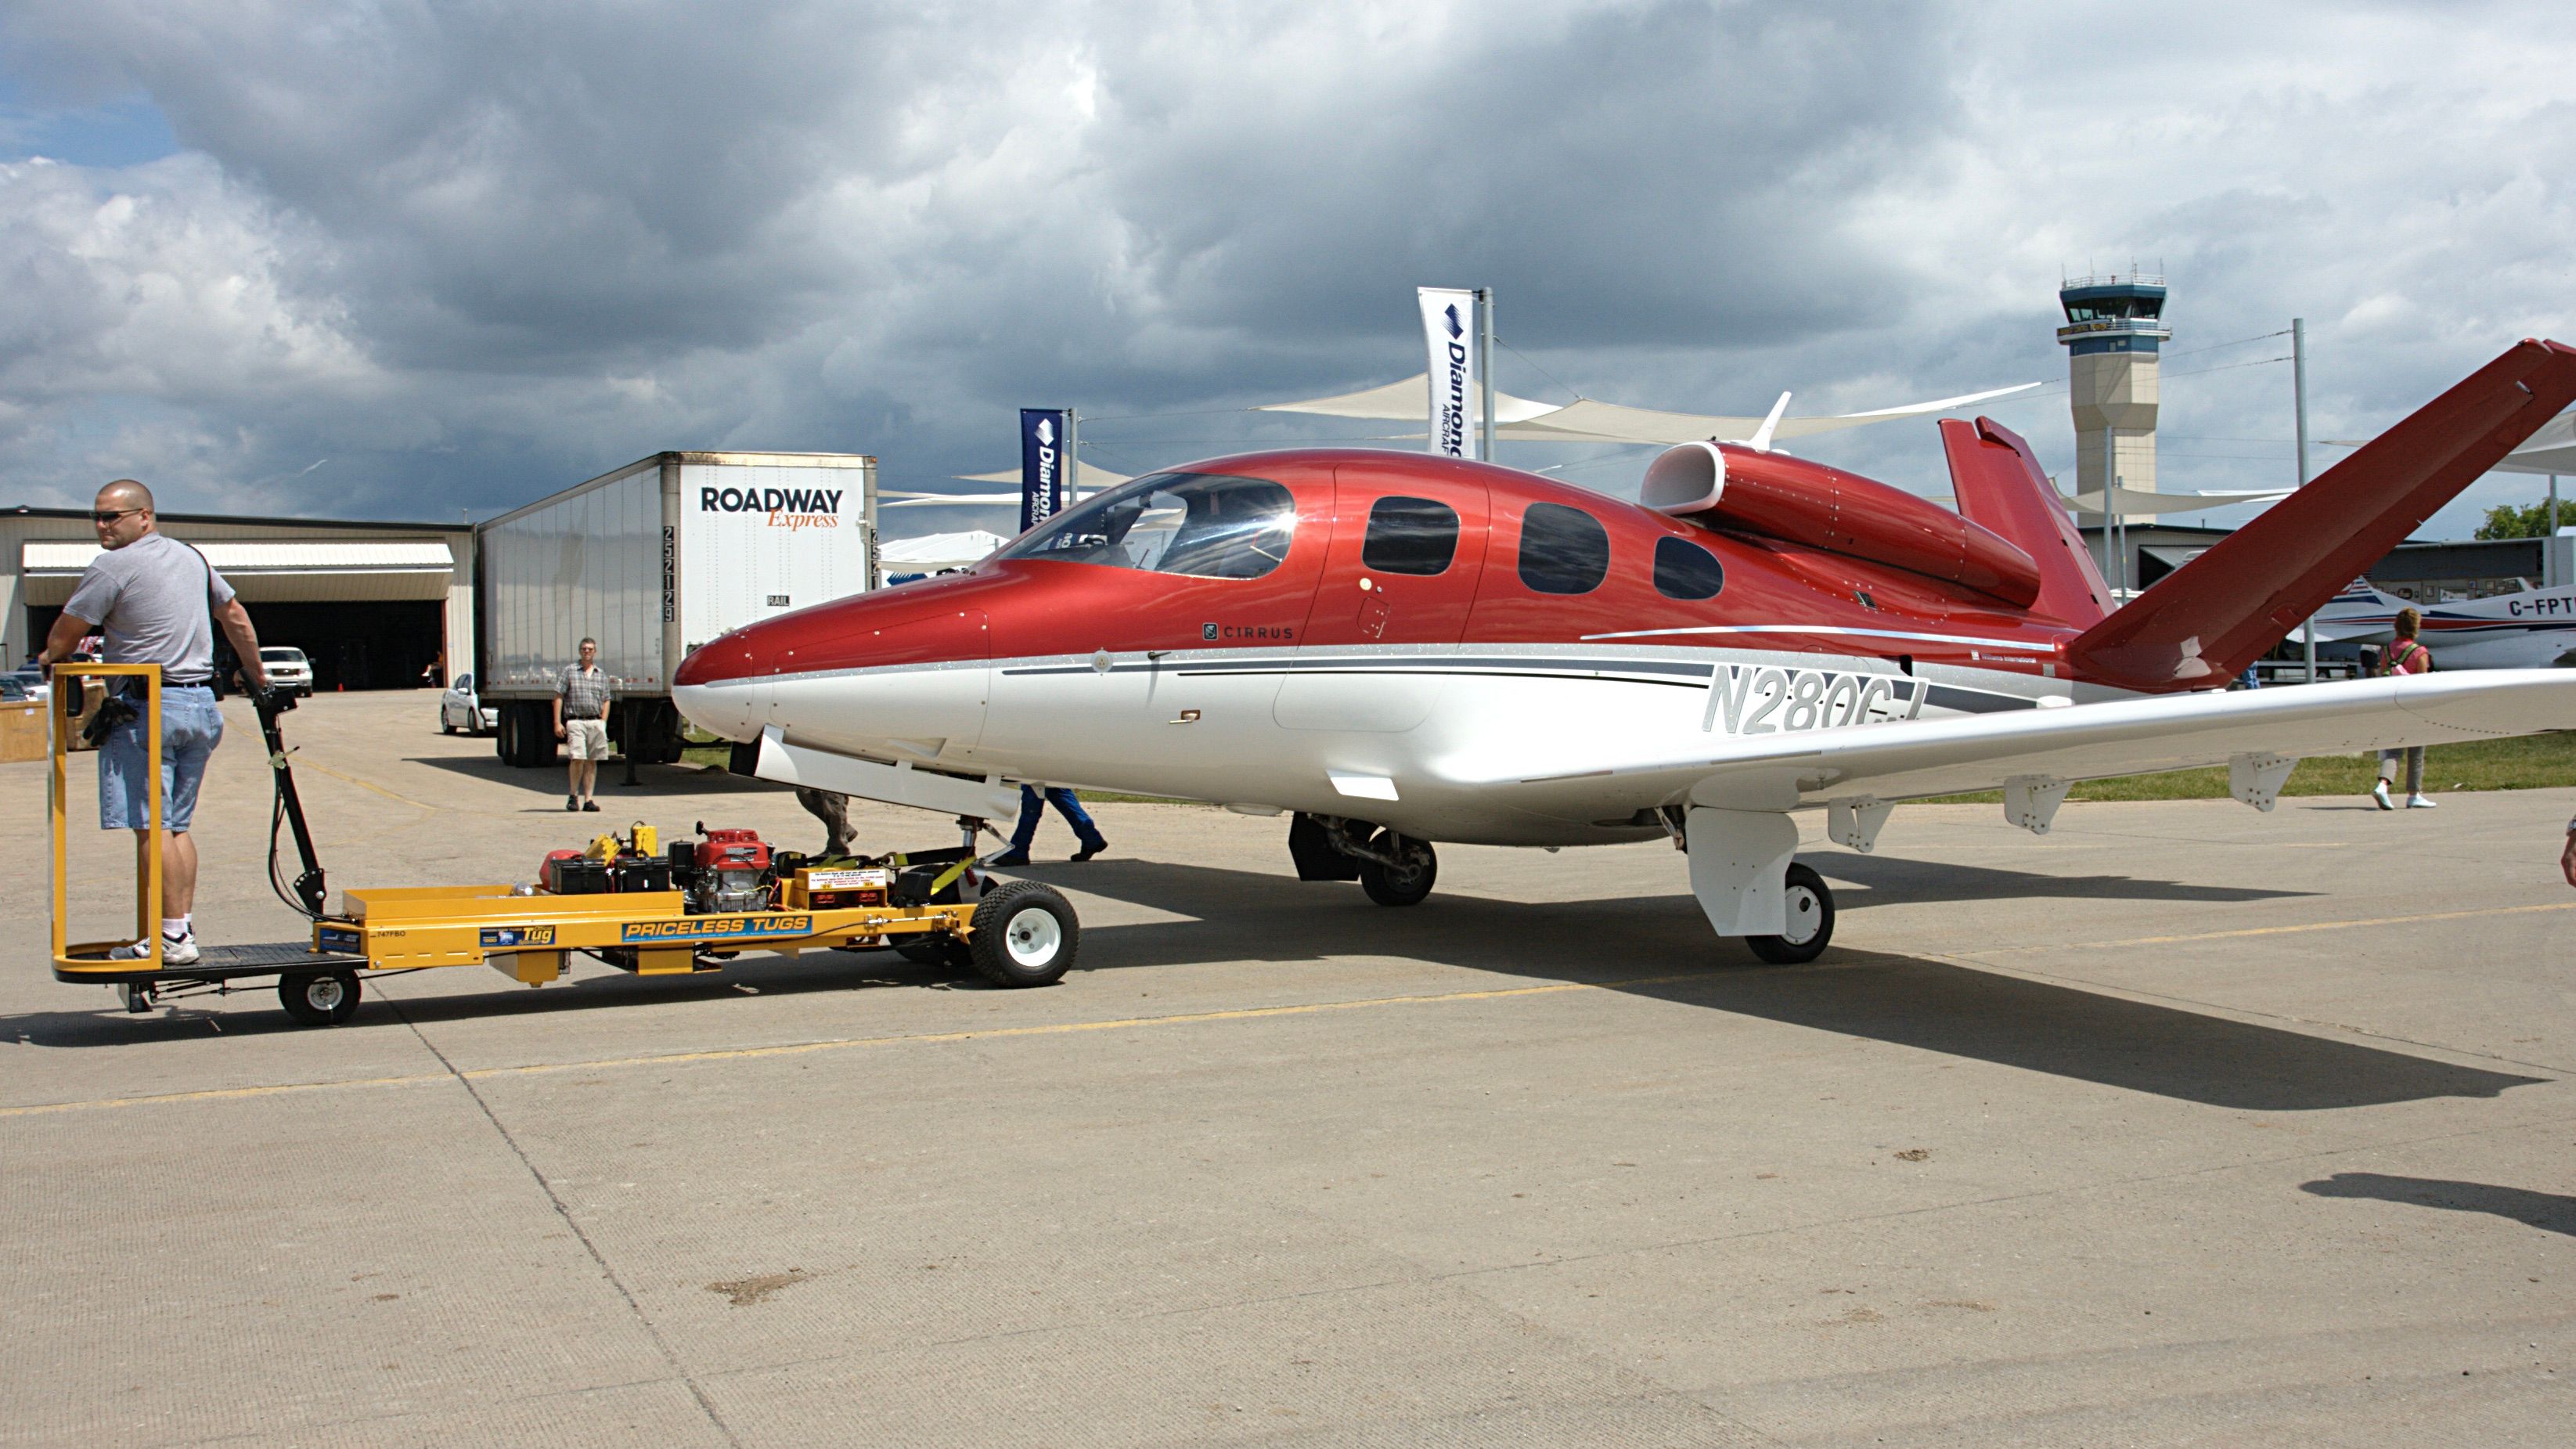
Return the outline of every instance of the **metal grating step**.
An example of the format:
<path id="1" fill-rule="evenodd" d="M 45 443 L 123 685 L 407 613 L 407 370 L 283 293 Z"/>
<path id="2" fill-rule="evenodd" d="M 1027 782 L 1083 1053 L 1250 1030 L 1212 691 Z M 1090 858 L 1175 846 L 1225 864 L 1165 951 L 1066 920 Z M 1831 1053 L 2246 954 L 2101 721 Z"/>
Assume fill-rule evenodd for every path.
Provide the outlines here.
<path id="1" fill-rule="evenodd" d="M 317 952 L 306 942 L 209 945 L 201 947 L 201 960 L 194 967 L 233 970 L 252 968 L 271 969 L 302 967 L 363 967 L 365 958 L 338 953 Z"/>

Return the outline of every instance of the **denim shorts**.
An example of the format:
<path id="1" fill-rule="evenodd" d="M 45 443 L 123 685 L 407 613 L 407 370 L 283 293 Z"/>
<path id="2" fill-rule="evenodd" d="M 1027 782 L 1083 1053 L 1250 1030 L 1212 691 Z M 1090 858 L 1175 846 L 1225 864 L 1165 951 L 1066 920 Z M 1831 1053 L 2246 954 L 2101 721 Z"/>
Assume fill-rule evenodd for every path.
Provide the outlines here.
<path id="1" fill-rule="evenodd" d="M 201 685 L 170 685 L 162 689 L 162 756 L 160 788 L 165 832 L 188 831 L 205 768 L 224 731 L 220 711 L 211 689 Z M 139 716 L 111 731 L 97 752 L 101 829 L 142 829 L 150 827 L 149 764 L 144 718 Z"/>

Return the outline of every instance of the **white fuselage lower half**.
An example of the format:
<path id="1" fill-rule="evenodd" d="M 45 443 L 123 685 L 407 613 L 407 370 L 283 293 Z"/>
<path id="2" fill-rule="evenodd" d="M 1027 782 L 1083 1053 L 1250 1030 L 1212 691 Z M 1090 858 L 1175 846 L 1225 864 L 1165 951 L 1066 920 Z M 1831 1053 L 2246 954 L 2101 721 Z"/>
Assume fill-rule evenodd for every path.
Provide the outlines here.
<path id="1" fill-rule="evenodd" d="M 1681 799 L 1627 802 L 1614 816 L 1507 808 L 1474 781 L 1612 773 L 1623 761 L 1668 758 L 1677 750 L 1734 737 L 1867 730 L 1892 721 L 2016 710 L 2113 695 L 2025 672 L 1918 666 L 1909 674 L 1886 660 L 1767 651 L 1580 644 L 1220 651 L 1050 657 L 835 671 L 680 687 L 678 705 L 700 727 L 744 741 L 775 725 L 791 744 L 1016 780 L 1353 817 L 1432 841 L 1526 845 L 1600 844 L 1660 836 L 1651 808 Z M 1744 801 L 1745 808 L 1794 808 L 1794 786 L 1781 799 Z"/>

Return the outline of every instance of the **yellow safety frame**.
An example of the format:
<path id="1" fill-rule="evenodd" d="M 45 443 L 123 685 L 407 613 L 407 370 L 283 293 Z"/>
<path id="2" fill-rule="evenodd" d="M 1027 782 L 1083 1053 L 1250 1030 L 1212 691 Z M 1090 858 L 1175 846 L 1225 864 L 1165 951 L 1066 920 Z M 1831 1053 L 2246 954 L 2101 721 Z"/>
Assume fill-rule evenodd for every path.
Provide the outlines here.
<path id="1" fill-rule="evenodd" d="M 160 665 L 66 662 L 53 665 L 54 697 L 49 706 L 50 766 L 48 797 L 53 867 L 51 949 L 57 979 L 123 978 L 139 971 L 157 972 L 163 967 L 159 912 L 162 891 L 163 793 L 160 787 L 162 760 L 162 673 Z M 150 829 L 138 839 L 136 940 L 149 942 L 149 957 L 115 961 L 106 960 L 107 953 L 127 941 L 68 943 L 67 768 L 70 727 L 79 716 L 87 678 L 141 678 L 145 686 L 145 722 Z"/>
<path id="2" fill-rule="evenodd" d="M 433 887 L 353 888 L 343 891 L 344 912 L 314 923 L 314 951 L 365 960 L 365 970 L 415 970 L 427 967 L 484 964 L 525 985 L 542 984 L 560 978 L 569 953 L 622 949 L 634 952 L 628 968 L 643 976 L 702 971 L 698 951 L 772 951 L 792 957 L 804 950 L 849 945 L 885 945 L 899 938 L 936 934 L 970 940 L 975 902 L 816 909 L 796 904 L 790 908 L 692 916 L 681 891 L 526 895 L 500 883 Z M 806 894 L 799 883 L 788 892 L 792 904 Z"/>

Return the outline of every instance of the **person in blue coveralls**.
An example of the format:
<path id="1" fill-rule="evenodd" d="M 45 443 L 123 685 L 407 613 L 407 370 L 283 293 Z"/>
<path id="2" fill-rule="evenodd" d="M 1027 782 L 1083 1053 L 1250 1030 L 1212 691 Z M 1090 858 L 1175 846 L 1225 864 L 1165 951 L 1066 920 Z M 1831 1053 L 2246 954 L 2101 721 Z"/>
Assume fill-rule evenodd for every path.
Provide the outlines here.
<path id="1" fill-rule="evenodd" d="M 1082 848 L 1069 858 L 1076 863 L 1089 860 L 1106 849 L 1108 843 L 1071 789 L 1049 787 L 1041 794 L 1037 787 L 1022 785 L 1022 807 L 1009 849 L 990 859 L 986 864 L 997 867 L 1025 866 L 1030 863 L 1029 851 L 1047 804 L 1052 803 L 1075 832 Z"/>

